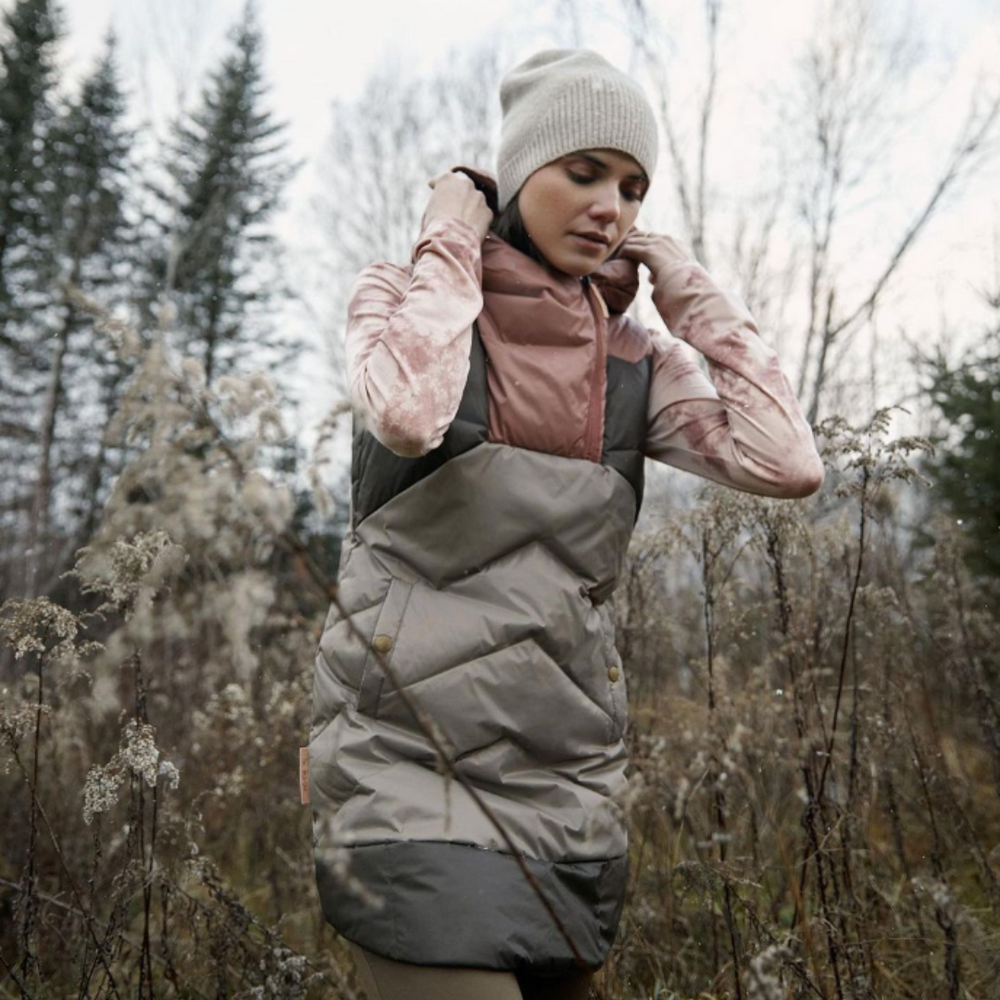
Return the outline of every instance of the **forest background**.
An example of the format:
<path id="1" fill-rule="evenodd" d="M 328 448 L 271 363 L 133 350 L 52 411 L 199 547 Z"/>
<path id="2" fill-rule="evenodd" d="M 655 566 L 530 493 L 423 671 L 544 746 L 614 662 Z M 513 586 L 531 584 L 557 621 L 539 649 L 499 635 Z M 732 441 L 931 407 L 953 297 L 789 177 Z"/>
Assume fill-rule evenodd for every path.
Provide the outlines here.
<path id="1" fill-rule="evenodd" d="M 323 921 L 314 887 L 309 809 L 299 801 L 298 748 L 307 742 L 315 646 L 332 601 L 347 511 L 350 427 L 342 344 L 346 294 L 357 270 L 374 259 L 408 260 L 432 176 L 456 163 L 492 164 L 499 132 L 498 79 L 516 61 L 542 46 L 593 46 L 641 79 L 659 115 L 662 159 L 643 225 L 677 235 L 717 279 L 742 295 L 796 387 L 828 469 L 822 491 L 806 500 L 769 500 L 655 466 L 614 609 L 630 698 L 630 890 L 617 940 L 595 990 L 606 998 L 1000 998 L 1000 464 L 995 440 L 1000 424 L 1000 19 L 991 4 L 863 2 L 654 4 L 639 0 L 495 4 L 486 21 L 441 2 L 438 15 L 373 3 L 344 23 L 299 1 L 109 6 L 104 0 L 4 0 L 0 19 L 0 997 L 358 997 L 347 947 Z M 650 327 L 661 321 L 644 299 L 632 309 Z"/>

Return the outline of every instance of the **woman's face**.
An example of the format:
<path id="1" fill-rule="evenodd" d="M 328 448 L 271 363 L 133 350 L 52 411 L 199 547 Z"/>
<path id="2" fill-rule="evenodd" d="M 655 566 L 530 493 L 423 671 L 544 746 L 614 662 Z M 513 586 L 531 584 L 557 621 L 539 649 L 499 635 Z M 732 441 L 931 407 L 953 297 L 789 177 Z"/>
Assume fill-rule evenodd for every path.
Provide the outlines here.
<path id="1" fill-rule="evenodd" d="M 552 266 L 568 274 L 582 276 L 599 268 L 617 248 L 633 225 L 650 182 L 637 161 L 627 154 L 611 149 L 589 149 L 575 152 L 552 161 L 531 174 L 522 186 L 518 195 L 518 205 L 523 223 L 534 245 Z M 602 237 L 606 242 L 592 240 L 579 235 L 586 233 Z"/>

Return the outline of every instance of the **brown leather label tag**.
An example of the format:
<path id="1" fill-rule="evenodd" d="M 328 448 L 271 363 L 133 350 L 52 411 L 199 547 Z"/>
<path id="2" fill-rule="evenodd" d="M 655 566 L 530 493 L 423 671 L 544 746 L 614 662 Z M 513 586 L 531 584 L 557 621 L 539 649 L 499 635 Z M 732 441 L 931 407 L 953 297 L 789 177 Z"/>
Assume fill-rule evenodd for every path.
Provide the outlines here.
<path id="1" fill-rule="evenodd" d="M 309 804 L 309 785 L 308 781 L 309 759 L 309 747 L 299 747 L 299 770 L 300 800 L 302 805 Z"/>

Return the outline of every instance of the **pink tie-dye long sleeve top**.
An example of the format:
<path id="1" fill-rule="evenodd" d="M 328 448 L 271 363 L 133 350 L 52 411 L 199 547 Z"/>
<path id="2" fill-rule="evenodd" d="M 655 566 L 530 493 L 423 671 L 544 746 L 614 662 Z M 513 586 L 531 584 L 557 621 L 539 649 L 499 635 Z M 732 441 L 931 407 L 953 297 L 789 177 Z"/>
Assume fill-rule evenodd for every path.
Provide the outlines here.
<path id="1" fill-rule="evenodd" d="M 581 426 L 603 420 L 604 361 L 609 354 L 633 361 L 647 354 L 652 359 L 645 455 L 734 488 L 772 497 L 802 497 L 819 490 L 825 473 L 811 430 L 776 354 L 761 338 L 752 315 L 737 294 L 718 287 L 697 260 L 679 262 L 650 277 L 654 303 L 669 332 L 650 330 L 623 314 L 636 289 L 607 288 L 607 302 L 596 279 L 588 286 L 569 276 L 560 277 L 492 235 L 481 245 L 474 228 L 460 219 L 435 220 L 421 232 L 406 266 L 380 262 L 367 266 L 353 283 L 349 300 L 346 344 L 352 404 L 376 438 L 399 455 L 419 456 L 440 445 L 460 403 L 469 369 L 472 324 L 478 317 L 491 361 L 509 350 L 512 362 L 491 365 L 491 439 L 572 456 L 596 458 L 585 446 Z M 707 358 L 709 377 L 701 370 L 695 351 Z"/>

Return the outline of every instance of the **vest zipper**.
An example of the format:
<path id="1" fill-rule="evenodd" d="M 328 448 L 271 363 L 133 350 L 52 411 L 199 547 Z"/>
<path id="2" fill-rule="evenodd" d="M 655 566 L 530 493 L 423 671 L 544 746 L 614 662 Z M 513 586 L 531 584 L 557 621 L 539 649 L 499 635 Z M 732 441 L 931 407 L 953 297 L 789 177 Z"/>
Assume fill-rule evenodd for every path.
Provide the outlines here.
<path id="1" fill-rule="evenodd" d="M 588 276 L 584 276 L 584 282 L 589 304 L 594 314 L 597 333 L 597 354 L 591 386 L 590 402 L 585 437 L 585 457 L 600 464 L 603 450 L 603 426 L 604 390 L 607 349 L 606 342 L 606 323 L 608 312 L 603 298 Z"/>

